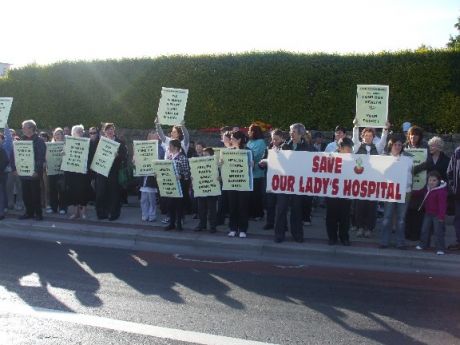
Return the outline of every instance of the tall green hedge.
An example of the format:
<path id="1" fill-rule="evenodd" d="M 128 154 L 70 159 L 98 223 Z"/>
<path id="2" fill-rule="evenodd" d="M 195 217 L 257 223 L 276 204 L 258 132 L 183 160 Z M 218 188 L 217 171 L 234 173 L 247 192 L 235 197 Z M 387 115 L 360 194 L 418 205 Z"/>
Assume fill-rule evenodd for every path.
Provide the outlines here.
<path id="1" fill-rule="evenodd" d="M 354 116 L 356 84 L 390 84 L 390 119 L 397 127 L 406 119 L 431 131 L 442 132 L 460 132 L 460 51 L 441 50 L 424 52 L 408 52 L 345 56 L 320 54 L 306 55 L 281 52 L 234 55 L 188 57 L 182 56 L 162 57 L 154 59 L 133 59 L 86 62 L 64 62 L 46 66 L 29 66 L 11 71 L 6 78 L 0 79 L 0 96 L 14 96 L 14 101 L 10 123 L 16 127 L 25 118 L 35 118 L 41 128 L 82 123 L 88 126 L 104 121 L 114 121 L 122 128 L 152 128 L 162 86 L 190 89 L 186 117 L 186 124 L 192 128 L 217 127 L 227 124 L 247 125 L 254 120 L 261 120 L 285 128 L 293 122 L 304 122 L 307 128 L 328 130 L 340 123 L 350 127 Z"/>

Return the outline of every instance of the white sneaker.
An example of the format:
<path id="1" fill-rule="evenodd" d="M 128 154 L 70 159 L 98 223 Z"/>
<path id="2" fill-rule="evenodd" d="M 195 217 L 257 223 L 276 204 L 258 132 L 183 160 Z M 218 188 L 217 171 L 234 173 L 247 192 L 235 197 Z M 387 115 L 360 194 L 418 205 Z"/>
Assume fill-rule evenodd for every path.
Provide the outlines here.
<path id="1" fill-rule="evenodd" d="M 436 255 L 445 255 L 445 252 L 440 250 L 436 252 Z"/>
<path id="2" fill-rule="evenodd" d="M 357 231 L 356 236 L 359 237 L 363 237 L 364 233 L 364 230 L 361 228 L 360 227 Z"/>
<path id="3" fill-rule="evenodd" d="M 235 237 L 236 235 L 236 231 L 231 231 L 228 233 L 228 237 Z"/>
<path id="4" fill-rule="evenodd" d="M 311 222 L 309 221 L 304 221 L 303 224 L 305 226 L 311 226 Z"/>
<path id="5" fill-rule="evenodd" d="M 48 214 L 54 213 L 53 212 L 53 211 L 51 207 L 47 207 L 45 212 Z"/>
<path id="6" fill-rule="evenodd" d="M 66 211 L 62 209 L 62 210 L 59 211 L 60 216 L 61 215 L 65 215 L 66 213 Z"/>
<path id="7" fill-rule="evenodd" d="M 246 238 L 247 237 L 246 232 L 240 232 L 239 235 L 240 238 Z"/>
<path id="8" fill-rule="evenodd" d="M 415 250 L 423 250 L 423 248 L 419 245 L 418 244 L 415 248 L 417 249 Z"/>
<path id="9" fill-rule="evenodd" d="M 165 224 L 168 224 L 170 220 L 170 219 L 171 218 L 168 217 L 164 218 L 161 222 Z"/>

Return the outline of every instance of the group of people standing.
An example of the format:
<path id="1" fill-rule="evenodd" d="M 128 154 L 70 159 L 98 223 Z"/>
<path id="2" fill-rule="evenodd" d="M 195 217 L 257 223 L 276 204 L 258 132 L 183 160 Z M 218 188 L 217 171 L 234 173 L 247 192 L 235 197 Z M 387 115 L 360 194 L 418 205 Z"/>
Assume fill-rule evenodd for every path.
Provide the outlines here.
<path id="1" fill-rule="evenodd" d="M 428 152 L 426 161 L 406 171 L 408 178 L 404 203 L 384 202 L 380 245 L 382 249 L 389 247 L 392 230 L 396 233 L 396 248 L 406 249 L 406 240 L 420 240 L 418 248 L 423 249 L 429 246 L 430 230 L 434 229 L 437 254 L 443 254 L 445 250 L 444 237 L 448 187 L 455 200 L 455 225 L 458 243 L 452 247 L 460 250 L 460 148 L 449 158 L 443 152 L 443 140 L 436 136 L 426 142 L 423 137 L 423 130 L 416 126 L 406 127 L 407 133 L 389 133 L 390 124 L 377 136 L 374 128 L 359 129 L 355 124 L 352 137 L 347 137 L 345 128 L 341 125 L 335 128 L 334 140 L 326 145 L 320 132 L 314 133 L 313 138 L 302 123 L 295 123 L 290 126 L 288 134 L 277 128 L 271 131 L 268 146 L 261 126 L 252 123 L 246 132 L 235 126 L 222 127 L 221 132 L 221 144 L 223 148 L 246 150 L 250 152 L 253 183 L 253 191 L 223 190 L 221 196 L 194 197 L 189 162 L 190 157 L 215 155 L 213 148 L 200 141 L 193 146 L 186 126 L 173 126 L 169 136 L 165 135 L 158 120 L 146 139 L 159 141 L 159 158 L 174 161 L 183 198 L 165 198 L 159 195 L 155 176 L 142 177 L 139 182 L 141 205 L 141 216 L 143 221 L 157 221 L 157 204 L 166 216 L 163 220 L 166 230 L 182 230 L 184 215 L 189 209 L 196 213 L 199 223 L 194 231 L 204 231 L 209 223 L 209 232 L 215 232 L 217 226 L 223 224 L 228 215 L 228 236 L 246 238 L 249 228 L 249 220 L 266 220 L 264 230 L 274 229 L 274 242 L 283 242 L 289 229 L 295 242 L 304 242 L 303 225 L 311 225 L 311 211 L 314 200 L 312 196 L 266 193 L 267 156 L 269 150 L 282 150 L 350 153 L 368 155 L 388 155 L 398 157 L 411 154 L 404 149 L 415 148 L 426 148 Z M 58 175 L 46 176 L 46 133 L 38 133 L 36 124 L 32 119 L 22 122 L 22 138 L 17 137 L 12 129 L 6 128 L 0 138 L 2 142 L 0 153 L 0 219 L 4 218 L 4 210 L 22 199 L 26 210 L 20 219 L 34 218 L 43 220 L 42 207 L 46 207 L 46 212 L 65 214 L 72 208 L 71 219 L 87 218 L 86 205 L 94 200 L 97 218 L 113 220 L 120 218 L 121 200 L 121 187 L 119 181 L 119 173 L 122 166 L 128 162 L 128 151 L 126 145 L 117 138 L 115 124 L 104 123 L 100 131 L 94 127 L 89 128 L 90 146 L 87 167 L 90 167 L 101 135 L 120 143 L 114 162 L 107 177 L 87 169 L 86 173 L 64 172 Z M 344 245 L 350 245 L 349 230 L 352 225 L 357 231 L 357 237 L 371 237 L 376 227 L 378 203 L 374 201 L 326 198 L 326 226 L 330 246 L 340 242 Z M 12 194 L 8 189 L 17 178 L 12 140 L 29 140 L 33 142 L 35 167 L 34 174 L 29 177 L 20 176 L 20 185 L 16 188 L 16 200 L 11 200 Z M 84 137 L 84 126 L 76 125 L 70 129 L 56 128 L 49 139 L 56 142 L 65 141 L 65 135 Z M 422 191 L 412 191 L 412 176 L 424 170 L 428 171 L 428 183 Z"/>

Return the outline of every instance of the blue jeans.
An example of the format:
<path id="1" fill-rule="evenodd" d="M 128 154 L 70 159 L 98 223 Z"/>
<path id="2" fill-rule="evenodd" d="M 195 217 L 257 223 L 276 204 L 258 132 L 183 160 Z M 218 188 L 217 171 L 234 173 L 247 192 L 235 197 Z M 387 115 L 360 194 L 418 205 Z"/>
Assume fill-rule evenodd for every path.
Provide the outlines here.
<path id="1" fill-rule="evenodd" d="M 390 239 L 392 230 L 393 222 L 393 214 L 396 213 L 396 220 L 397 224 L 396 233 L 396 246 L 399 247 L 405 246 L 405 220 L 407 205 L 406 203 L 386 202 L 384 205 L 384 215 L 382 224 L 381 237 L 381 245 L 388 246 L 390 243 Z"/>
<path id="2" fill-rule="evenodd" d="M 434 215 L 429 214 L 425 213 L 421 233 L 421 239 L 420 246 L 427 249 L 429 241 L 431 228 L 433 226 L 435 238 L 435 244 L 436 250 L 440 250 L 445 251 L 445 227 L 444 222 L 439 221 L 439 219 Z"/>

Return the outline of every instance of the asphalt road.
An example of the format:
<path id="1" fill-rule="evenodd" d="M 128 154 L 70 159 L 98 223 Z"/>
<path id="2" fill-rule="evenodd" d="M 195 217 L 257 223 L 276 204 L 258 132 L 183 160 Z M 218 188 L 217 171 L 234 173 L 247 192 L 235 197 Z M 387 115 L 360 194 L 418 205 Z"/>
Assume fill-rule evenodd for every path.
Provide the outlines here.
<path id="1" fill-rule="evenodd" d="M 291 266 L 205 257 L 196 257 L 68 245 L 2 238 L 0 242 L 0 344 L 217 344 L 248 345 L 260 343 L 277 344 L 460 344 L 460 278 L 425 274 L 420 272 L 407 273 L 365 271 L 331 267 Z"/>

